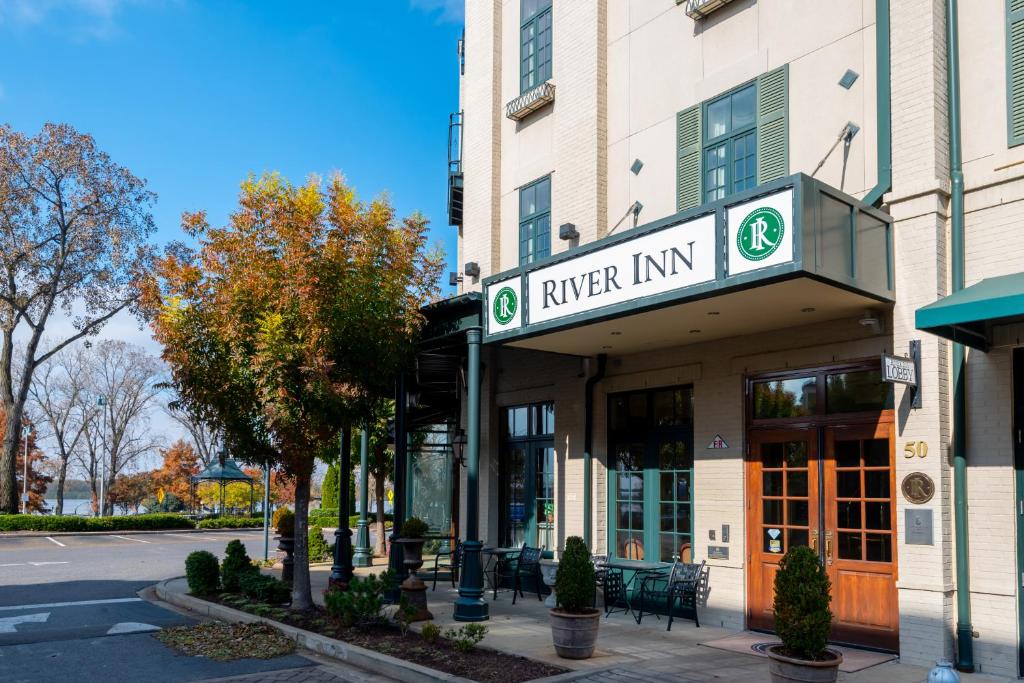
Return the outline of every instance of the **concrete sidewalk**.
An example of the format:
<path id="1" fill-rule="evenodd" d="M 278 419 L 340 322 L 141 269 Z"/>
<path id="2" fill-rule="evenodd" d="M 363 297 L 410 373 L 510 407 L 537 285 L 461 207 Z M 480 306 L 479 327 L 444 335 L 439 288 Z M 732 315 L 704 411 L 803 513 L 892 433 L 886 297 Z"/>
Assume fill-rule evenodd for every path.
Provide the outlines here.
<path id="1" fill-rule="evenodd" d="M 530 594 L 513 605 L 510 591 L 500 591 L 495 601 L 491 592 L 486 595 L 490 611 L 489 632 L 482 645 L 489 648 L 523 656 L 579 671 L 588 670 L 593 674 L 580 679 L 600 683 L 664 680 L 769 682 L 767 658 L 721 650 L 701 644 L 733 635 L 738 632 L 702 625 L 698 630 L 691 621 L 677 620 L 671 632 L 666 631 L 666 621 L 646 617 L 639 626 L 630 614 L 617 613 L 602 619 L 597 651 L 590 660 L 576 661 L 558 658 L 553 649 L 547 609 Z M 851 683 L 924 683 L 929 669 L 891 661 L 853 673 L 840 672 L 838 680 Z M 436 592 L 428 589 L 427 595 L 434 622 L 443 628 L 462 625 L 452 619 L 453 603 L 458 594 L 449 583 L 439 580 Z M 312 567 L 311 578 L 315 600 L 322 605 L 330 566 Z M 1006 683 L 1013 680 L 978 674 L 961 674 L 962 683 Z M 375 567 L 357 569 L 357 574 L 376 573 L 386 568 L 386 560 L 377 557 Z"/>

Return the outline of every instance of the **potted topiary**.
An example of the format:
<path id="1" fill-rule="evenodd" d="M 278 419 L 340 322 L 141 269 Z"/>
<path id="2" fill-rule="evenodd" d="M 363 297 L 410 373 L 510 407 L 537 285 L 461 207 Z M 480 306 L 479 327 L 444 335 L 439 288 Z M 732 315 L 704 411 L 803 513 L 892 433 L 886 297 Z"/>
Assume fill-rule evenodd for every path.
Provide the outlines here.
<path id="1" fill-rule="evenodd" d="M 426 584 L 416 575 L 416 571 L 422 566 L 423 562 L 422 552 L 425 541 L 425 537 L 429 530 L 427 523 L 416 517 L 411 517 L 404 522 L 401 528 L 400 538 L 395 539 L 395 543 L 400 543 L 403 550 L 403 563 L 408 573 L 408 577 L 400 585 L 403 597 L 407 600 L 411 617 L 408 621 L 419 621 L 432 619 L 432 614 L 427 610 L 426 591 Z"/>
<path id="2" fill-rule="evenodd" d="M 293 511 L 286 507 L 282 507 L 275 511 L 273 518 L 273 526 L 277 532 L 278 550 L 285 552 L 285 557 L 282 561 L 282 580 L 288 583 L 292 583 L 293 577 L 294 554 L 295 540 L 294 535 L 295 517 Z"/>
<path id="3" fill-rule="evenodd" d="M 773 682 L 810 681 L 828 683 L 836 681 L 838 668 L 843 659 L 841 653 L 828 649 L 826 645 L 831 628 L 832 614 L 829 608 L 831 597 L 829 579 L 816 553 L 806 546 L 798 546 L 789 550 L 780 562 L 774 581 L 775 598 L 774 603 L 775 628 L 782 644 L 767 648 L 767 654 L 770 659 L 770 674 Z"/>
<path id="4" fill-rule="evenodd" d="M 595 574 L 590 552 L 582 538 L 573 535 L 566 540 L 565 550 L 561 554 L 555 579 L 555 590 L 559 606 L 550 610 L 553 643 L 557 654 L 562 658 L 583 659 L 591 657 L 594 651 L 600 622 L 600 611 L 592 606 L 595 587 Z"/>

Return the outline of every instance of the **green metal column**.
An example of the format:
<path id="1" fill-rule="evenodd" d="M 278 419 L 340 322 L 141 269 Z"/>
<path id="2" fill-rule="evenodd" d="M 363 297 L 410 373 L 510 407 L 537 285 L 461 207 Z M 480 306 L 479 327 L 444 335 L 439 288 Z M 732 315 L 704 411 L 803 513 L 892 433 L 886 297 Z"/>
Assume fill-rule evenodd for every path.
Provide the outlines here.
<path id="1" fill-rule="evenodd" d="M 360 503 L 359 508 L 360 516 L 357 524 L 356 545 L 353 556 L 353 567 L 368 567 L 372 565 L 372 554 L 369 545 L 369 529 L 367 516 L 369 489 L 368 463 L 369 435 L 368 430 L 364 428 L 361 433 L 360 448 Z M 379 510 L 378 515 L 383 514 L 383 510 Z"/>
<path id="2" fill-rule="evenodd" d="M 487 620 L 489 616 L 487 603 L 483 599 L 483 572 L 480 558 L 482 546 L 479 536 L 479 483 L 481 375 L 480 349 L 482 336 L 480 328 L 467 330 L 467 439 L 465 456 L 467 464 L 467 485 L 466 540 L 463 545 L 464 551 L 463 567 L 460 576 L 459 594 L 454 607 L 454 620 L 473 622 Z"/>
<path id="3" fill-rule="evenodd" d="M 973 630 L 971 619 L 967 494 L 966 407 L 965 347 L 954 342 L 952 352 L 953 408 L 953 479 L 957 617 L 957 669 L 966 672 L 974 671 L 973 652 Z M 948 106 L 951 194 L 950 200 L 952 265 L 952 292 L 964 289 L 965 277 L 964 216 L 964 182 L 962 170 L 958 44 L 958 0 L 946 0 Z"/>

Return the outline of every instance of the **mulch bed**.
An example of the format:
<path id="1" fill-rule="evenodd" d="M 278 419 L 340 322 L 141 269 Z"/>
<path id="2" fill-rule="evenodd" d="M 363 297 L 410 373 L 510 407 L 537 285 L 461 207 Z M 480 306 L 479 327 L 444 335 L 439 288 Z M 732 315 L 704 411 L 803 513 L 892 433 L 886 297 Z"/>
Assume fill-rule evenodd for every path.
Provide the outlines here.
<path id="1" fill-rule="evenodd" d="M 520 683 L 563 673 L 569 670 L 522 657 L 487 649 L 477 648 L 461 652 L 443 637 L 430 644 L 418 633 L 410 630 L 403 635 L 398 627 L 387 623 L 360 627 L 344 627 L 320 607 L 308 612 L 293 612 L 286 608 L 247 603 L 242 595 L 223 594 L 218 596 L 207 596 L 206 599 L 296 627 L 447 673 L 484 683 Z"/>
<path id="2" fill-rule="evenodd" d="M 219 661 L 227 661 L 253 657 L 263 659 L 269 659 L 294 652 L 297 644 L 277 630 L 265 624 L 231 624 L 219 622 L 205 622 L 197 625 L 175 627 L 161 630 L 154 636 L 163 643 L 187 656 L 200 656 Z"/>

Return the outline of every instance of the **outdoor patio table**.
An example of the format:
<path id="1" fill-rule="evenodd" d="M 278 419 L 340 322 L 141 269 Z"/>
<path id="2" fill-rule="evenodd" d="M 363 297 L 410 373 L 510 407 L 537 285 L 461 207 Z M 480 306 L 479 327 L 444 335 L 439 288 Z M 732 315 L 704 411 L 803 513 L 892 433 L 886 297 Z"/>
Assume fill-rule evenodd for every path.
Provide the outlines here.
<path id="1" fill-rule="evenodd" d="M 503 547 L 485 547 L 480 551 L 489 557 L 488 562 L 484 569 L 484 577 L 489 580 L 490 586 L 494 591 L 494 595 L 493 599 L 496 600 L 498 589 L 498 575 L 506 563 L 511 559 L 510 556 L 517 555 L 521 550 L 521 548 Z"/>
<path id="2" fill-rule="evenodd" d="M 633 574 L 629 581 L 625 584 L 623 598 L 626 604 L 626 613 L 632 612 L 632 607 L 630 601 L 630 591 L 639 576 L 655 573 L 667 570 L 670 565 L 659 562 L 652 562 L 640 560 L 610 558 L 601 564 L 608 570 L 616 570 L 621 573 L 625 570 L 633 571 Z"/>

